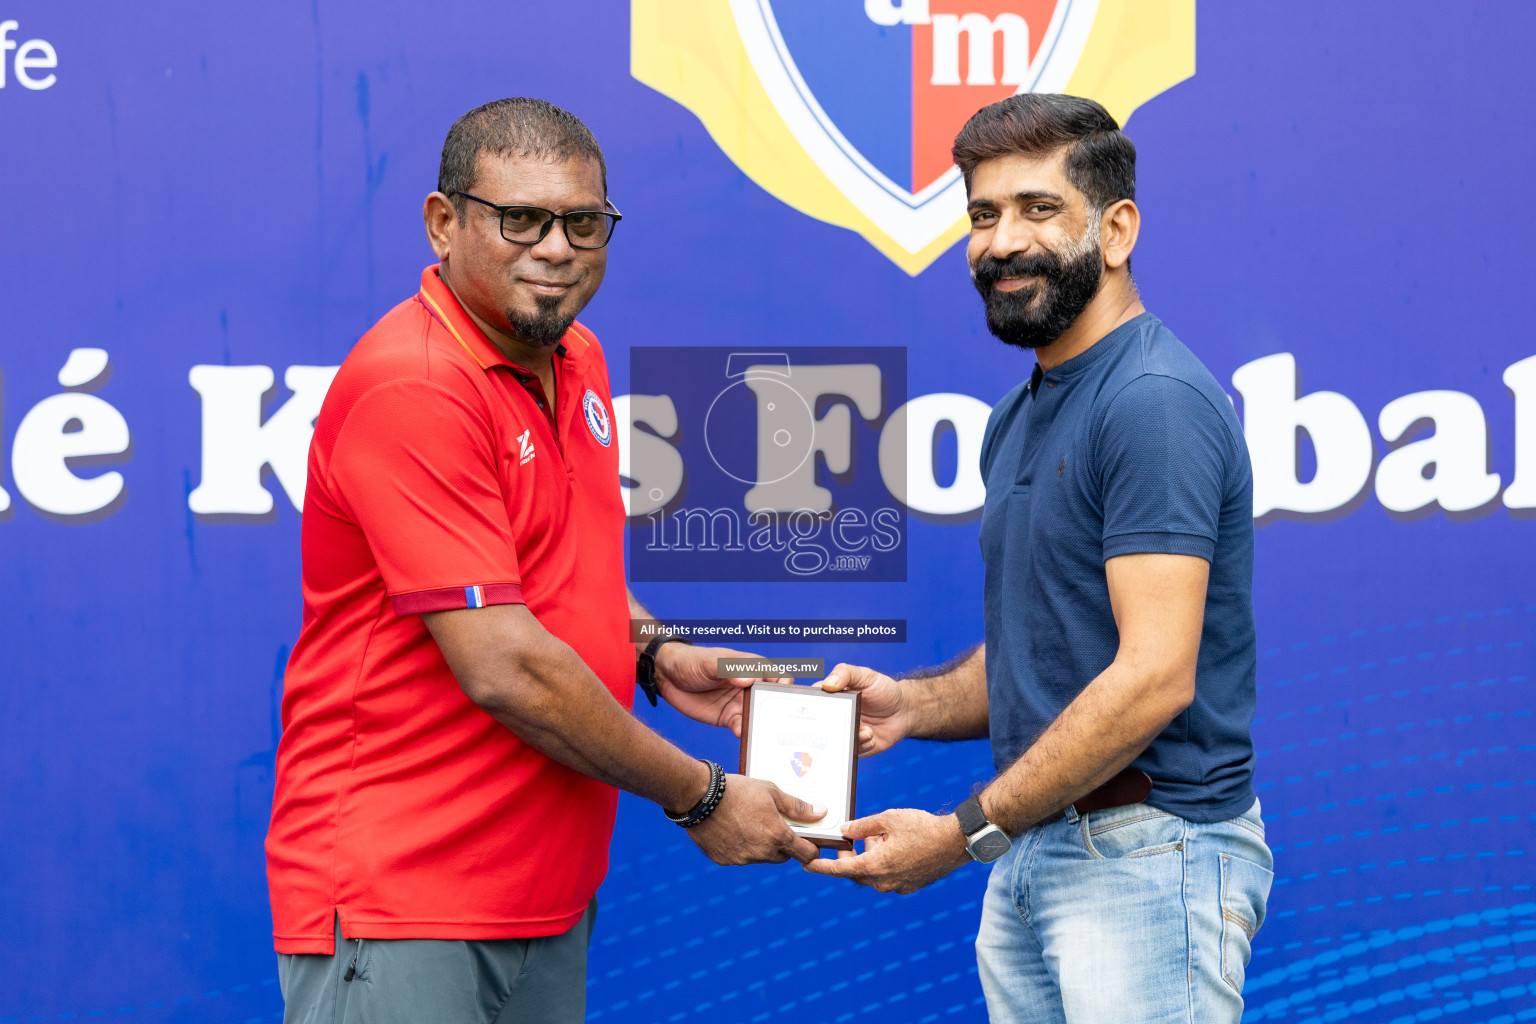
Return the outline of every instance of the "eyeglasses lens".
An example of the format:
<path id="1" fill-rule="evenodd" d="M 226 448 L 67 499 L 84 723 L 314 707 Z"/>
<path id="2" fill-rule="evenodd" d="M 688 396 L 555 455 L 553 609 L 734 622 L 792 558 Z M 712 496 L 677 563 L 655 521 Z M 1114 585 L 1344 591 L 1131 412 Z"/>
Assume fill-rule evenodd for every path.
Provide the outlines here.
<path id="1" fill-rule="evenodd" d="M 507 240 L 517 242 L 535 242 L 539 240 L 552 216 L 548 211 L 530 207 L 513 207 L 504 211 L 502 218 L 502 234 Z"/>
<path id="2" fill-rule="evenodd" d="M 590 248 L 599 247 L 605 244 L 611 232 L 613 222 L 610 216 L 605 213 L 595 212 L 575 212 L 566 216 L 565 225 L 568 239 L 573 246 Z"/>

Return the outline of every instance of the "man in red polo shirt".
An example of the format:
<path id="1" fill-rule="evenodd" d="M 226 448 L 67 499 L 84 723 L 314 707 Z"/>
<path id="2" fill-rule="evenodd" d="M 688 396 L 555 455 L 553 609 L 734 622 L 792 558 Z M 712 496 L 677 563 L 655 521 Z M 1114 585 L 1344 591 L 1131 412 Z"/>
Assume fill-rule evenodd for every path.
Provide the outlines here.
<path id="1" fill-rule="evenodd" d="M 619 787 L 657 802 L 717 863 L 812 860 L 818 852 L 781 819 L 817 820 L 825 811 L 686 755 L 630 715 L 637 669 L 623 567 L 618 460 L 606 363 L 596 337 L 573 320 L 602 283 L 608 242 L 619 216 L 607 201 L 604 160 L 593 136 L 575 116 L 541 101 L 517 98 L 479 107 L 455 122 L 445 145 L 438 188 L 425 202 L 426 233 L 441 263 L 423 271 L 421 288 L 365 334 L 341 367 L 315 426 L 303 523 L 303 627 L 288 667 L 267 864 L 287 1021 L 575 1022 L 584 1019 L 586 950 L 607 858 Z M 645 654 L 661 693 L 684 712 L 715 725 L 729 722 L 736 690 L 712 677 L 718 650 L 652 643 Z"/>

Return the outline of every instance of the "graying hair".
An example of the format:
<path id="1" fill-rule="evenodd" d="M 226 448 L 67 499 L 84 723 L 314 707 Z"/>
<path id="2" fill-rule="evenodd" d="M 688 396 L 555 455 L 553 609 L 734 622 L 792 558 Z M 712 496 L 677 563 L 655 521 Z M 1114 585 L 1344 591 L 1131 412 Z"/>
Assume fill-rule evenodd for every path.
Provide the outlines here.
<path id="1" fill-rule="evenodd" d="M 485 154 L 564 161 L 579 157 L 594 160 L 598 166 L 606 199 L 606 165 L 601 148 L 589 128 L 576 115 L 543 100 L 526 97 L 513 97 L 482 105 L 462 115 L 450 128 L 443 147 L 437 189 L 452 201 L 462 222 L 466 201 L 457 193 L 473 191 L 479 156 Z"/>

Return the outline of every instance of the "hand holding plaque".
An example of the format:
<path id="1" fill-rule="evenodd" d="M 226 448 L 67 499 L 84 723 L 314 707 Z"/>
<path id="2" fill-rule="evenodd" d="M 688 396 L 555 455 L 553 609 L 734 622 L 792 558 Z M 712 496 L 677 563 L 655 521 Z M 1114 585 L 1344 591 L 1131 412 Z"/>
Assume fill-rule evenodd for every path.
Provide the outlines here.
<path id="1" fill-rule="evenodd" d="M 760 682 L 753 684 L 744 695 L 741 735 L 741 775 L 774 783 L 785 792 L 828 809 L 826 816 L 815 822 L 789 822 L 793 832 L 824 848 L 852 850 L 852 844 L 842 835 L 841 827 L 855 817 L 860 695 L 856 692 L 832 693 L 805 686 Z"/>

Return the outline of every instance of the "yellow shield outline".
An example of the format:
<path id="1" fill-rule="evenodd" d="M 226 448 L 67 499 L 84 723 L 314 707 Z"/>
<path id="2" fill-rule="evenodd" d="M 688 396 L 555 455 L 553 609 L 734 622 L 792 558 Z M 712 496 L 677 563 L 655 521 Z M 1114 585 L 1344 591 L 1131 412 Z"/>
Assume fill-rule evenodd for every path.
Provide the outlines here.
<path id="1" fill-rule="evenodd" d="M 960 216 L 934 240 L 917 251 L 908 251 L 850 201 L 806 152 L 772 102 L 751 63 L 726 0 L 631 0 L 631 70 L 633 77 L 695 113 L 721 150 L 760 187 L 802 213 L 856 232 L 910 275 L 916 276 L 969 231 L 965 216 Z M 1064 91 L 1100 101 L 1123 126 L 1136 107 L 1195 73 L 1195 0 L 1100 0 L 1090 34 Z"/>

